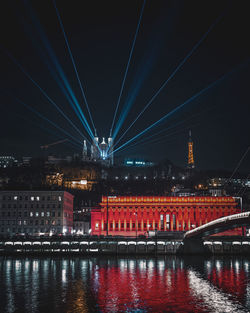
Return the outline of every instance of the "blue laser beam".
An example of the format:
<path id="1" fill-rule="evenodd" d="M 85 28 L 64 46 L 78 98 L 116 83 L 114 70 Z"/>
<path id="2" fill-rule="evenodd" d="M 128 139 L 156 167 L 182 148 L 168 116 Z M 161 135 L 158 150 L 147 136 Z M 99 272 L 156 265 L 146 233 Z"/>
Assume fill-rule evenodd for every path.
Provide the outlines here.
<path id="1" fill-rule="evenodd" d="M 57 133 L 56 132 L 49 129 L 45 127 L 40 124 L 35 123 L 28 119 L 26 117 L 19 114 L 16 115 L 18 115 L 23 119 L 27 121 L 28 123 L 32 124 L 37 127 L 37 126 L 43 130 L 54 136 L 59 139 L 65 139 L 65 137 L 61 135 L 57 135 L 59 134 Z M 68 143 L 69 143 L 78 148 L 78 149 L 82 149 L 82 145 L 78 144 L 67 138 L 67 141 L 65 142 L 63 142 L 63 144 L 68 145 Z"/>
<path id="2" fill-rule="evenodd" d="M 65 89 L 63 84 L 60 79 L 60 78 L 51 65 L 44 52 L 40 47 L 40 43 L 37 40 L 37 36 L 34 36 L 31 31 L 27 26 L 26 28 L 26 21 L 25 21 L 22 19 L 25 29 L 29 34 L 35 47 L 38 51 L 43 61 L 47 67 L 50 72 L 52 76 L 55 80 L 63 93 L 66 97 L 77 116 L 81 121 L 84 126 L 84 122 L 78 112 L 72 100 Z"/>
<path id="3" fill-rule="evenodd" d="M 53 61 L 57 69 L 63 83 L 66 88 L 66 90 L 65 89 L 61 83 L 57 81 L 58 82 L 61 89 L 70 103 L 78 117 L 81 121 L 83 125 L 89 134 L 92 139 L 94 136 L 92 131 L 84 115 L 72 89 L 61 67 L 56 58 L 54 58 L 54 61 Z M 48 46 L 49 50 L 50 52 L 50 48 Z"/>
<path id="4" fill-rule="evenodd" d="M 198 123 L 192 124 L 188 126 L 183 127 L 178 130 L 174 132 L 169 134 L 164 134 L 166 135 L 159 137 L 161 138 L 156 138 L 148 140 L 150 138 L 148 137 L 147 136 L 146 141 L 144 138 L 138 142 L 134 143 L 131 145 L 129 145 L 118 151 L 121 152 L 128 149 L 135 147 L 139 145 L 152 144 L 158 144 L 163 141 L 166 142 L 165 139 L 167 137 L 180 134 L 196 127 L 201 125 L 201 123 L 199 121 Z M 169 141 L 170 140 L 166 141 L 169 142 Z M 198 115 L 201 113 L 197 114 Z"/>
<path id="5" fill-rule="evenodd" d="M 190 117 L 189 118 L 184 120 L 185 121 L 181 121 L 175 124 L 161 130 L 154 134 L 148 136 L 144 138 L 140 141 L 138 142 L 141 142 L 142 140 L 142 142 L 150 138 L 157 136 L 162 133 L 168 130 L 176 127 L 176 125 L 179 126 L 177 125 L 185 123 L 188 120 L 192 119 L 193 117 L 194 116 Z M 114 147 L 117 146 L 117 145 L 120 140 L 117 140 L 119 141 L 115 143 L 114 146 Z"/>
<path id="6" fill-rule="evenodd" d="M 24 74 L 42 93 L 49 101 L 61 114 L 71 125 L 81 136 L 83 138 L 87 140 L 85 136 L 82 133 L 77 127 L 55 102 L 48 95 L 41 87 L 32 77 L 24 68 L 16 59 L 13 55 L 11 55 L 5 48 L 4 51 L 8 56 L 19 68 Z"/>
<path id="7" fill-rule="evenodd" d="M 126 146 L 121 150 L 124 151 L 128 146 L 128 148 L 139 145 L 144 144 L 152 143 L 160 141 L 164 138 L 172 135 L 173 134 L 178 133 L 178 131 L 181 131 L 187 128 L 189 130 L 191 126 L 193 129 L 193 125 L 186 126 L 182 126 L 177 132 L 175 129 L 174 133 L 168 133 L 161 136 L 157 138 L 152 138 L 168 130 L 174 129 L 179 127 L 179 125 L 183 124 L 189 120 L 190 120 L 195 116 L 197 116 L 201 114 L 202 113 L 197 113 L 199 114 L 195 114 L 191 117 L 177 123 L 166 128 L 150 136 L 144 137 L 140 140 L 135 142 L 136 143 L 132 143 L 132 145 Z"/>
<path id="8" fill-rule="evenodd" d="M 38 33 L 39 33 L 40 37 L 41 40 L 50 58 L 56 69 L 63 84 L 66 89 L 65 91 L 64 89 L 64 94 L 68 93 L 67 100 L 71 99 L 70 103 L 75 106 L 76 110 L 74 110 L 78 117 L 89 134 L 92 139 L 94 136 L 92 131 L 85 116 L 82 111 L 77 99 L 76 98 L 74 93 L 64 72 L 63 69 L 59 63 L 59 62 L 53 49 L 50 44 L 48 39 L 43 30 L 41 25 L 35 15 L 30 6 L 27 6 L 29 10 L 30 11 L 30 15 Z M 27 1 L 25 1 L 26 5 L 27 5 Z M 62 90 L 62 85 L 60 87 Z M 58 79 L 57 82 L 58 84 Z"/>
<path id="9" fill-rule="evenodd" d="M 162 138 L 147 140 L 145 142 L 145 140 L 134 143 L 125 147 L 122 147 L 124 148 L 118 151 L 121 152 L 125 150 L 130 149 L 134 147 L 137 147 L 138 145 L 142 146 L 146 144 L 158 144 L 161 142 L 166 142 L 166 137 L 172 137 L 172 136 L 180 134 L 187 131 L 188 129 L 192 128 L 192 129 L 197 126 L 201 124 L 199 123 L 191 125 L 190 125 L 187 127 L 182 128 L 179 130 L 172 133 L 170 133 L 161 137 Z M 167 142 L 169 141 L 168 139 Z"/>
<path id="10" fill-rule="evenodd" d="M 63 35 L 65 40 L 70 57 L 73 65 L 78 82 L 81 90 L 82 95 L 88 111 L 91 122 L 93 126 L 94 130 L 96 130 L 94 122 L 90 111 L 86 96 L 84 91 L 83 88 L 78 72 L 73 55 L 71 50 L 67 36 L 65 31 L 61 17 L 58 9 L 56 5 L 56 1 L 54 0 L 53 1 L 54 5 L 59 22 Z"/>
<path id="11" fill-rule="evenodd" d="M 164 138 L 177 134 L 183 133 L 185 131 L 186 133 L 186 131 L 194 128 L 201 125 L 205 125 L 200 122 L 197 122 L 197 123 L 186 126 L 177 131 L 174 131 L 176 132 L 170 134 L 166 134 L 157 139 L 157 138 L 152 139 L 144 141 L 139 141 L 139 144 L 157 143 L 163 142 Z M 138 144 L 136 143 L 132 146 L 136 146 Z"/>
<path id="12" fill-rule="evenodd" d="M 164 15 L 164 24 L 161 18 L 157 20 L 154 30 L 151 31 L 151 35 L 148 39 L 148 47 L 144 49 L 145 51 L 144 57 L 141 60 L 139 66 L 135 75 L 133 75 L 133 81 L 124 104 L 123 109 L 118 121 L 115 129 L 113 132 L 112 138 L 115 138 L 121 129 L 122 125 L 124 122 L 141 89 L 144 82 L 147 78 L 156 60 L 158 60 L 157 56 L 159 53 L 160 49 L 164 42 L 166 43 L 166 38 L 170 39 L 174 26 L 174 22 L 176 15 L 176 9 L 175 4 L 173 10 L 167 10 Z"/>
<path id="13" fill-rule="evenodd" d="M 167 17 L 164 13 L 165 18 L 164 18 L 164 24 L 165 26 L 162 31 L 162 21 L 158 20 L 157 25 L 152 33 L 151 38 L 148 38 L 149 45 L 147 49 L 144 49 L 146 52 L 140 62 L 135 75 L 133 75 L 133 81 L 124 104 L 123 109 L 120 115 L 115 129 L 113 132 L 112 138 L 115 139 L 121 128 L 126 118 L 129 113 L 132 106 L 136 100 L 136 98 L 138 95 L 144 82 L 147 78 L 155 62 L 159 58 L 157 58 L 160 48 L 165 41 L 166 43 L 166 36 L 168 38 L 172 36 L 166 35 L 166 32 L 173 29 L 173 22 L 176 11 L 175 9 L 167 11 Z M 159 31 L 159 27 L 161 27 L 161 31 Z"/>
<path id="14" fill-rule="evenodd" d="M 130 63 L 134 49 L 136 41 L 140 26 L 143 14 L 144 9 L 146 2 L 146 0 L 144 0 L 140 14 L 139 20 L 137 26 L 133 41 L 129 56 L 125 72 L 122 82 L 121 88 L 116 106 L 116 107 L 112 123 L 110 131 L 110 136 L 112 136 L 112 132 L 118 109 L 123 91 L 127 75 Z"/>
<path id="15" fill-rule="evenodd" d="M 90 128 L 86 126 L 86 118 L 84 121 L 84 115 L 80 113 L 82 112 L 78 110 L 77 107 L 72 99 L 72 97 L 70 97 L 70 95 L 64 87 L 60 79 L 58 79 L 58 77 L 56 73 L 54 72 L 53 67 L 52 69 L 48 63 L 47 63 L 49 71 L 50 71 L 52 76 L 53 76 L 61 90 L 70 104 L 74 111 L 77 116 L 82 123 L 82 124 L 87 132 L 91 138 L 93 138 L 93 134 Z M 75 99 L 76 101 L 76 98 Z"/>
<path id="16" fill-rule="evenodd" d="M 187 100 L 165 115 L 157 121 L 152 124 L 123 144 L 119 147 L 113 151 L 113 153 L 119 151 L 120 149 L 141 136 L 152 129 L 152 128 L 157 126 L 162 122 L 184 107 L 186 105 L 193 101 L 200 96 L 209 90 L 217 85 L 221 82 L 227 77 L 233 73 L 244 65 L 249 62 L 250 58 L 248 60 L 239 66 L 229 72 L 225 74 L 215 81 L 210 84 L 206 87 L 201 90 Z"/>
<path id="17" fill-rule="evenodd" d="M 33 108 L 29 105 L 18 98 L 12 95 L 9 95 L 13 98 L 18 102 L 25 106 L 27 109 L 34 113 L 41 118 L 46 121 L 53 126 L 64 133 L 65 134 L 80 144 L 82 144 L 82 142 L 73 136 L 68 132 L 49 119 Z M 6 90 L 5 92 L 7 93 Z"/>
<path id="18" fill-rule="evenodd" d="M 140 142 L 148 141 L 148 139 L 155 137 L 166 131 L 177 127 L 182 124 L 186 123 L 187 121 L 191 120 L 196 117 L 201 115 L 208 111 L 212 110 L 215 106 L 213 106 L 201 112 L 194 114 L 191 116 L 174 124 L 157 132 L 142 139 L 138 142 L 136 143 L 142 143 Z M 116 145 L 115 143 L 114 148 Z"/>
<path id="19" fill-rule="evenodd" d="M 168 78 L 162 85 L 154 95 L 145 106 L 135 119 L 130 125 L 123 133 L 122 135 L 116 143 L 118 143 L 126 134 L 130 129 L 136 122 L 151 104 L 165 87 L 181 68 L 192 55 L 194 52 L 201 44 L 206 38 L 208 35 L 221 19 L 224 14 L 222 15 L 220 15 L 201 38 L 193 47 L 190 51 L 179 64 L 171 74 Z"/>
<path id="20" fill-rule="evenodd" d="M 141 64 L 141 65 L 136 74 L 134 77 L 133 82 L 125 102 L 124 106 L 117 123 L 115 129 L 114 129 L 112 138 L 115 139 L 129 112 L 133 103 L 134 103 L 137 96 L 144 82 L 154 63 L 155 57 L 155 51 L 151 51 L 151 53 L 150 57 L 146 56 Z"/>

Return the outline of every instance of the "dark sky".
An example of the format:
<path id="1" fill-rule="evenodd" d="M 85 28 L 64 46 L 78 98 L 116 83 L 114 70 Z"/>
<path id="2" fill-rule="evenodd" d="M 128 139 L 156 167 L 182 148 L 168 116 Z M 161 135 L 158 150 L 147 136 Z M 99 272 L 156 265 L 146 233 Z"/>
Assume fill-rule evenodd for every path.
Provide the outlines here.
<path id="1" fill-rule="evenodd" d="M 233 170 L 249 145 L 250 124 L 249 119 L 249 98 L 250 51 L 249 38 L 250 24 L 248 7 L 249 1 L 186 1 L 148 0 L 145 7 L 117 116 L 117 121 L 130 94 L 135 95 L 131 108 L 117 137 L 119 138 L 182 60 L 219 16 L 220 18 L 207 37 L 116 147 L 125 142 L 223 75 L 232 71 L 224 80 L 188 104 L 158 126 L 138 139 L 137 144 L 119 152 L 121 158 L 138 157 L 157 161 L 166 157 L 178 165 L 185 166 L 187 159 L 187 149 L 188 129 L 192 129 L 196 166 L 201 169 L 215 169 L 219 168 Z M 1 154 L 36 155 L 40 153 L 40 145 L 50 143 L 67 136 L 36 115 L 13 98 L 17 97 L 70 133 L 79 140 L 79 135 L 45 98 L 38 89 L 20 70 L 5 53 L 10 53 L 61 108 L 78 128 L 85 134 L 85 130 L 47 67 L 50 60 L 34 22 L 40 24 L 84 112 L 90 123 L 56 13 L 52 0 L 16 1 L 2 1 L 0 13 L 0 77 L 1 81 L 0 104 L 0 148 Z M 102 1 L 98 0 L 67 1 L 59 0 L 57 4 L 97 130 L 99 136 L 108 137 L 129 54 L 143 1 L 139 0 Z M 50 151 L 68 154 L 80 150 L 75 146 L 61 144 Z M 242 162 L 240 170 L 249 171 L 250 155 Z M 146 137 L 165 129 L 159 135 L 146 141 Z M 145 139 L 144 144 L 138 143 Z"/>

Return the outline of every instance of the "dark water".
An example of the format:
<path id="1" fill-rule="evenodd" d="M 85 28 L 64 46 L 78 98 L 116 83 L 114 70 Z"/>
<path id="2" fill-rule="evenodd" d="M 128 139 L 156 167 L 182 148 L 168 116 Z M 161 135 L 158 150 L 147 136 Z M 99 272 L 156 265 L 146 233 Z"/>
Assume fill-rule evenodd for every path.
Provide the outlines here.
<path id="1" fill-rule="evenodd" d="M 186 258 L 171 257 L 153 258 L 82 258 L 78 257 L 70 258 L 46 258 L 21 258 L 1 257 L 0 262 L 0 312 L 108 312 L 191 312 L 217 312 L 221 313 L 234 312 L 250 312 L 250 259 L 244 258 L 211 258 L 205 259 L 200 257 Z"/>

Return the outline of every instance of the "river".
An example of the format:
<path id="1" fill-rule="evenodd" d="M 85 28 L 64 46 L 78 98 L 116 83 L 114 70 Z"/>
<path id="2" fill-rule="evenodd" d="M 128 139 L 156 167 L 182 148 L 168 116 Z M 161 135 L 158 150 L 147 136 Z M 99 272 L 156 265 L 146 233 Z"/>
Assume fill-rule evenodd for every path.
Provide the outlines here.
<path id="1" fill-rule="evenodd" d="M 232 312 L 250 312 L 250 258 L 240 257 L 214 257 L 204 258 L 199 256 L 187 257 L 168 256 L 164 257 L 96 257 L 20 257 L 0 257 L 0 312 L 13 312 L 17 313 L 42 312 L 48 313 L 65 312 L 132 312 L 136 313 L 147 312 L 188 312 L 192 313 L 209 312 L 223 313 Z"/>

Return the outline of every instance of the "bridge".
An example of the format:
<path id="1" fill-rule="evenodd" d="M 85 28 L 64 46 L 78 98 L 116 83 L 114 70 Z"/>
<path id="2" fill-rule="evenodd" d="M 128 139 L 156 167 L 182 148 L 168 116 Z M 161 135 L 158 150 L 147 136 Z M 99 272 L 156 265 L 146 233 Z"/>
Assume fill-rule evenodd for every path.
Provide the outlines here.
<path id="1" fill-rule="evenodd" d="M 187 239 L 201 239 L 201 238 L 228 230 L 239 227 L 248 226 L 250 226 L 250 212 L 243 212 L 245 213 L 240 213 L 231 215 L 217 219 L 191 230 L 186 232 L 184 236 L 184 240 Z"/>

